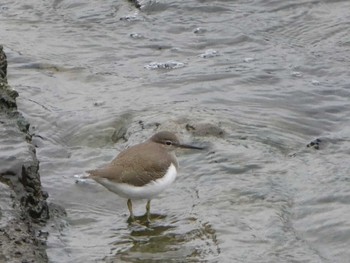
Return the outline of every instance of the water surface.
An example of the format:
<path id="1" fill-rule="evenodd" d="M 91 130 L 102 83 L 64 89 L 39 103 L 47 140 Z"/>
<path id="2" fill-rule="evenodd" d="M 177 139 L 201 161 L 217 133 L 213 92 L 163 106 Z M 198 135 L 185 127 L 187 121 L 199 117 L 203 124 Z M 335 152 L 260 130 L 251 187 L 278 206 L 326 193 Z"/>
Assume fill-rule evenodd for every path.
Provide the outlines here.
<path id="1" fill-rule="evenodd" d="M 50 195 L 50 200 L 65 207 L 69 215 L 59 227 L 52 227 L 47 250 L 51 262 L 347 262 L 350 256 L 349 191 L 350 169 L 348 164 L 350 144 L 349 17 L 350 3 L 346 1 L 275 1 L 271 0 L 231 1 L 144 1 L 140 11 L 127 1 L 39 1 L 30 0 L 25 3 L 18 1 L 6 1 L 0 4 L 0 36 L 9 60 L 9 82 L 20 94 L 18 101 L 19 108 L 32 125 L 43 184 Z M 74 175 L 108 162 L 122 149 L 146 139 L 155 132 L 162 129 L 175 131 L 187 142 L 208 143 L 212 148 L 206 152 L 184 151 L 178 153 L 181 168 L 180 175 L 173 187 L 152 202 L 153 223 L 149 227 L 128 225 L 126 201 L 92 182 L 76 185 Z M 224 136 L 196 134 L 185 128 L 210 124 L 225 131 Z M 321 140 L 319 149 L 305 146 L 317 137 Z M 136 204 L 136 214 L 143 215 L 145 202 Z"/>

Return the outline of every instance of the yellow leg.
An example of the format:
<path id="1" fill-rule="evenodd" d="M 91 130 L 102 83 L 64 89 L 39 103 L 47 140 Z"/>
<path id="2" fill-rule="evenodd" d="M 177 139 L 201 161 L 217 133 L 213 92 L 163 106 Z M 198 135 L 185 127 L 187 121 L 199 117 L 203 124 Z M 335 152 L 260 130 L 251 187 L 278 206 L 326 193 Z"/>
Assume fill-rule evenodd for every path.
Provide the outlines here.
<path id="1" fill-rule="evenodd" d="M 150 221 L 150 216 L 151 218 L 150 209 L 150 204 L 151 200 L 148 200 L 147 204 L 146 205 L 146 218 L 149 223 Z"/>
<path id="2" fill-rule="evenodd" d="M 135 221 L 135 220 L 132 209 L 132 201 L 129 199 L 128 198 L 127 205 L 129 210 L 130 216 L 131 221 Z"/>

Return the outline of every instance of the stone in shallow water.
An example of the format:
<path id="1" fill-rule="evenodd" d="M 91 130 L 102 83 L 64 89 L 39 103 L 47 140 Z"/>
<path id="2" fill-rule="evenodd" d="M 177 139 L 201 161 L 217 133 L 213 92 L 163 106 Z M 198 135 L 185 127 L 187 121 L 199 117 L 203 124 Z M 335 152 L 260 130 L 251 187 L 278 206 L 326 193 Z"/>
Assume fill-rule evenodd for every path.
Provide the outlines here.
<path id="1" fill-rule="evenodd" d="M 317 150 L 319 150 L 319 145 L 321 142 L 321 140 L 317 138 L 318 139 L 316 139 L 312 141 L 308 144 L 307 145 L 308 148 L 313 148 Z"/>
<path id="2" fill-rule="evenodd" d="M 7 57 L 4 51 L 3 52 L 3 47 L 4 46 L 0 45 L 0 78 L 5 79 L 6 79 L 7 73 Z"/>
<path id="3" fill-rule="evenodd" d="M 225 136 L 225 132 L 223 129 L 216 125 L 209 123 L 200 123 L 196 124 L 186 124 L 186 129 L 196 136 L 211 136 L 218 137 L 220 138 Z"/>
<path id="4" fill-rule="evenodd" d="M 92 104 L 96 107 L 97 107 L 105 105 L 106 102 L 101 100 L 97 100 L 99 101 L 96 101 Z"/>

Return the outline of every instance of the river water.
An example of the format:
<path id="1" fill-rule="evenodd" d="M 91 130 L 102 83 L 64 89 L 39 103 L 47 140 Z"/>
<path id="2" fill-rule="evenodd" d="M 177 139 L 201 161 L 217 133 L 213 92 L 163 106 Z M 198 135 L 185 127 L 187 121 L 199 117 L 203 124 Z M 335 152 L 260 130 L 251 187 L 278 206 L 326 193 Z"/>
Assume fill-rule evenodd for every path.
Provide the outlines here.
<path id="1" fill-rule="evenodd" d="M 350 121 L 350 1 L 293 0 L 232 0 L 144 1 L 140 10 L 128 1 L 70 1 L 66 0 L 36 1 L 5 0 L 0 3 L 0 38 L 9 61 L 8 81 L 20 94 L 18 101 L 19 108 L 30 122 L 39 160 L 43 186 L 50 194 L 49 201 L 62 205 L 69 215 L 49 225 L 48 254 L 51 262 L 349 262 L 350 254 Z M 180 174 L 173 186 L 152 202 L 153 221 L 149 227 L 128 224 L 126 201 L 93 182 L 88 181 L 77 184 L 74 176 L 109 162 L 119 152 L 129 146 L 143 141 L 159 130 L 173 130 L 186 142 L 211 145 L 208 151 L 179 151 Z M 145 202 L 136 203 L 135 214 L 145 213 Z M 306 147 L 312 141 L 315 145 Z"/>

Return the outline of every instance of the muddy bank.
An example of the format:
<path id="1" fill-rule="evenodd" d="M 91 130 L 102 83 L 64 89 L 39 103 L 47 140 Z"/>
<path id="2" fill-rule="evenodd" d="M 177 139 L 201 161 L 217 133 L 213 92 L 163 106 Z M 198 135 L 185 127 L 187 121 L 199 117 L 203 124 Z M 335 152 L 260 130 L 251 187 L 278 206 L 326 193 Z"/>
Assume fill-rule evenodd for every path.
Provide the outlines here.
<path id="1" fill-rule="evenodd" d="M 32 138 L 28 131 L 29 124 L 17 109 L 16 100 L 18 93 L 9 86 L 6 79 L 7 73 L 7 60 L 2 46 L 0 46 L 0 144 L 1 151 L 0 158 L 0 262 L 48 262 L 45 250 L 45 235 L 40 230 L 45 224 L 50 217 L 48 204 L 46 201 L 48 194 L 41 189 L 41 185 L 39 171 L 39 162 L 36 157 L 35 148 L 31 142 Z"/>

